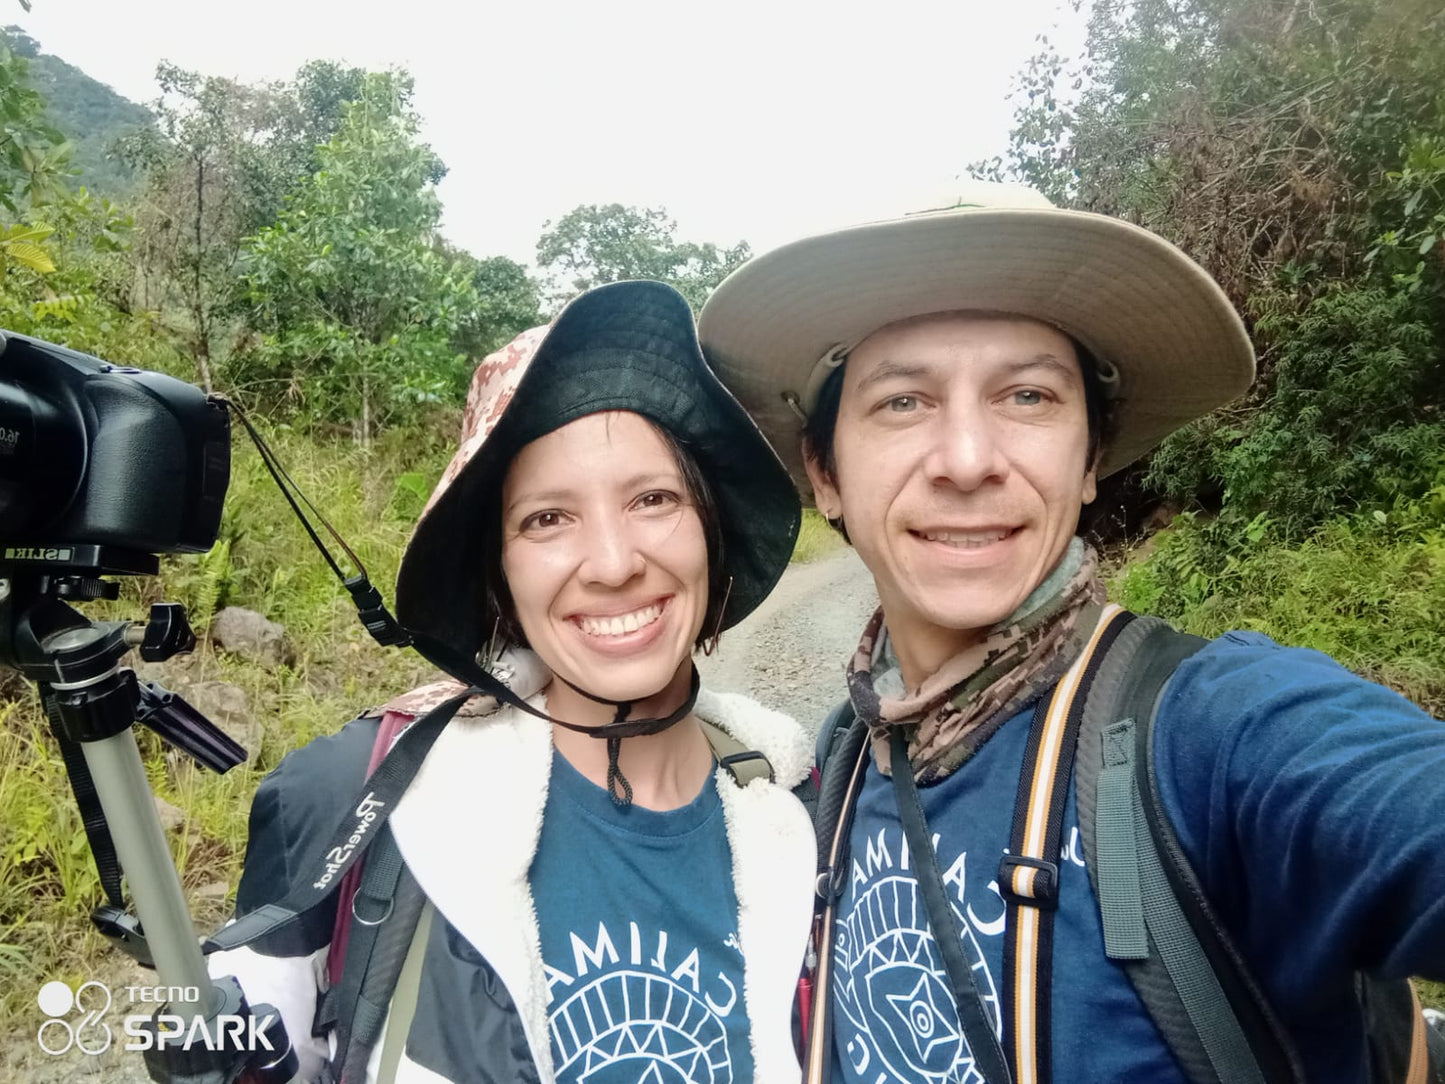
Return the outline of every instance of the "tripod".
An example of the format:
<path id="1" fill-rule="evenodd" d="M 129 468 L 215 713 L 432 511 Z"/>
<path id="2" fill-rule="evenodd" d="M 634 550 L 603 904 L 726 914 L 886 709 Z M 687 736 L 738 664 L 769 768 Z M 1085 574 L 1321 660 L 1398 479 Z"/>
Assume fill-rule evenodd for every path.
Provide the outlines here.
<path id="1" fill-rule="evenodd" d="M 147 575 L 159 572 L 156 556 L 104 546 L 6 547 L 0 551 L 0 666 L 11 667 L 36 684 L 48 719 L 61 748 L 109 903 L 91 916 L 99 929 L 144 965 L 153 967 L 171 999 L 148 1022 L 152 1039 L 144 1054 L 152 1077 L 196 1084 L 229 1084 L 244 1077 L 259 1084 L 280 1084 L 295 1075 L 297 1062 L 278 1014 L 268 1006 L 249 1007 L 235 978 L 210 979 L 156 809 L 132 727 L 138 721 L 212 771 L 223 772 L 245 760 L 245 750 L 179 697 L 151 683 L 142 683 L 119 660 L 135 647 L 146 661 L 160 661 L 193 648 L 196 641 L 179 604 L 156 604 L 148 622 L 92 622 L 67 602 L 118 597 L 118 585 L 100 578 L 107 575 Z M 134 898 L 136 915 L 128 915 L 119 889 L 122 869 Z M 257 1050 L 243 1049 L 242 1035 L 263 1035 Z M 186 1021 L 185 1029 L 164 1028 L 161 1017 Z M 270 1020 L 257 1030 L 252 1021 L 266 1016 Z"/>

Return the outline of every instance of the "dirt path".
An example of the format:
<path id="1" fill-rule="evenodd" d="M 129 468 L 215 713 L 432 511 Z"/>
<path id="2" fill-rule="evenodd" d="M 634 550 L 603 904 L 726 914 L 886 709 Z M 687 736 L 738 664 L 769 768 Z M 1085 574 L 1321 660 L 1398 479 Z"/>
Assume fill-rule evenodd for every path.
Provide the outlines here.
<path id="1" fill-rule="evenodd" d="M 826 713 L 845 696 L 843 668 L 856 646 L 863 626 L 877 605 L 872 580 L 852 549 L 844 549 L 812 563 L 790 566 L 766 602 L 741 624 L 723 635 L 717 654 L 698 660 L 704 682 L 718 690 L 744 692 L 765 704 L 794 716 L 811 730 L 819 726 Z"/>

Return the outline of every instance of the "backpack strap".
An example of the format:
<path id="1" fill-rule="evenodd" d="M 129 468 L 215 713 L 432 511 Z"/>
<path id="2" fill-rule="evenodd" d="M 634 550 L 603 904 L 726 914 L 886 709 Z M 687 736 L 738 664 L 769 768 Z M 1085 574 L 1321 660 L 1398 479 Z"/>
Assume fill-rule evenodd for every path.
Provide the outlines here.
<path id="1" fill-rule="evenodd" d="M 364 1080 L 366 1063 L 382 1029 L 401 968 L 426 898 L 407 869 L 390 830 L 386 827 L 371 848 L 351 907 L 352 921 L 344 965 L 338 980 L 318 1004 L 317 1027 L 324 1031 L 331 1024 L 335 1024 L 337 1045 L 332 1061 L 340 1070 L 336 1075 L 341 1084 Z"/>
<path id="2" fill-rule="evenodd" d="M 850 699 L 844 699 L 829 712 L 819 730 L 815 747 L 815 763 L 819 769 L 823 770 L 833 749 L 855 721 L 856 714 Z"/>
<path id="3" fill-rule="evenodd" d="M 1017 1084 L 1049 1084 L 1052 1078 L 1051 1016 L 1053 921 L 1058 902 L 1062 829 L 1079 727 L 1090 683 L 1116 637 L 1134 617 L 1117 606 L 1103 606 L 1092 633 L 1082 652 L 1056 684 L 1051 695 L 1038 703 L 1031 725 L 1018 786 L 1009 849 L 1000 862 L 997 882 L 1006 907 L 1002 997 L 1005 1050 Z"/>
<path id="4" fill-rule="evenodd" d="M 424 904 L 397 980 L 391 1001 L 375 1084 L 394 1084 L 419 997 L 422 964 L 435 910 L 429 899 Z"/>
<path id="5" fill-rule="evenodd" d="M 364 858 L 347 870 L 338 889 L 337 908 L 330 947 L 327 958 L 327 972 L 334 983 L 338 980 L 343 968 L 353 916 L 352 902 L 357 893 L 365 863 Z M 382 713 L 366 770 L 367 778 L 379 767 L 397 738 L 416 719 L 414 714 L 388 709 Z"/>
<path id="6" fill-rule="evenodd" d="M 826 758 L 820 761 L 821 772 L 815 822 L 819 853 L 814 905 L 815 911 L 813 932 L 806 960 L 813 973 L 811 988 L 825 993 L 813 999 L 805 1030 L 806 1057 L 804 1079 L 809 1084 L 822 1084 L 828 1080 L 831 1054 L 831 998 L 825 995 L 831 979 L 833 930 L 837 903 L 846 885 L 850 833 L 857 800 L 863 784 L 869 756 L 868 727 L 855 717 L 850 703 L 846 701 L 830 714 L 824 728 L 830 737 L 828 747 L 819 746 Z"/>
<path id="7" fill-rule="evenodd" d="M 1119 636 L 1088 691 L 1079 737 L 1076 793 L 1085 862 L 1099 902 L 1107 956 L 1121 964 L 1186 1077 L 1196 1084 L 1303 1080 L 1302 1071 L 1281 1026 L 1208 903 L 1170 825 L 1159 794 L 1153 756 L 1154 724 L 1163 689 L 1179 663 L 1207 642 L 1178 632 L 1154 618 L 1139 618 Z"/>
<path id="8" fill-rule="evenodd" d="M 754 780 L 761 778 L 772 782 L 775 778 L 772 765 L 761 751 L 749 749 L 721 727 L 705 720 L 698 719 L 700 726 L 720 766 L 726 770 L 738 786 L 745 787 Z"/>

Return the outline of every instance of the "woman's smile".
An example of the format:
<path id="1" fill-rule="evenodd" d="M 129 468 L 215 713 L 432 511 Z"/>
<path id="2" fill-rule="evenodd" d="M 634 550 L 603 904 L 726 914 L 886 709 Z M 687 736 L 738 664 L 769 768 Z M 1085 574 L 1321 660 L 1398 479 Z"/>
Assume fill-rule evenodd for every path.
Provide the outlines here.
<path id="1" fill-rule="evenodd" d="M 588 635 L 603 637 L 607 636 L 614 637 L 629 633 L 651 624 L 661 616 L 667 600 L 661 599 L 627 612 L 595 615 L 583 614 L 572 617 Z"/>

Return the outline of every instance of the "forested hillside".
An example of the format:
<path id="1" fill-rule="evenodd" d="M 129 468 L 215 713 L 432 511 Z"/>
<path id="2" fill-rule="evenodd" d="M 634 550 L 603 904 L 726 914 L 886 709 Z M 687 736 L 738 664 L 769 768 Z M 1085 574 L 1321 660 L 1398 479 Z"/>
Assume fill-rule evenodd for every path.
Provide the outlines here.
<path id="1" fill-rule="evenodd" d="M 33 86 L 42 94 L 46 117 L 73 146 L 71 164 L 76 171 L 75 181 L 101 193 L 113 195 L 129 192 L 136 174 L 116 152 L 117 144 L 137 130 L 151 126 L 155 121 L 150 112 L 56 56 L 41 52 L 40 44 L 13 25 L 3 30 L 13 52 L 28 61 L 28 74 Z"/>
<path id="2" fill-rule="evenodd" d="M 1137 543 L 1142 514 L 1162 502 L 1165 528 L 1117 561 L 1116 597 L 1204 634 L 1241 626 L 1318 648 L 1445 715 L 1445 13 L 1434 0 L 1096 0 L 1085 51 L 1065 56 L 1047 42 L 1021 77 L 1010 153 L 974 171 L 1028 181 L 1066 205 L 1123 216 L 1173 239 L 1218 277 L 1245 317 L 1260 353 L 1262 375 L 1250 397 L 1188 428 L 1104 497 L 1131 509 L 1114 533 Z M 248 85 L 163 64 L 146 109 L 102 94 L 80 73 L 17 37 L 0 55 L 0 325 L 122 363 L 163 371 L 229 395 L 252 411 L 296 479 L 351 542 L 387 594 L 409 529 L 450 452 L 468 379 L 479 358 L 586 286 L 632 276 L 671 280 L 697 306 L 749 248 L 681 239 L 664 209 L 587 203 L 562 215 L 538 237 L 536 272 L 502 256 L 464 252 L 441 236 L 437 185 L 447 167 L 420 138 L 411 76 L 313 61 L 279 84 Z M 220 921 L 233 898 L 251 792 L 285 752 L 421 678 L 425 669 L 409 656 L 373 645 L 250 450 L 238 441 L 221 537 L 209 555 L 165 560 L 161 578 L 124 583 L 120 602 L 89 605 L 92 616 L 136 618 L 161 597 L 185 602 L 203 643 L 194 655 L 146 672 L 210 712 L 253 752 L 249 763 L 221 778 L 194 771 L 142 734 L 151 782 L 166 805 L 174 853 L 201 923 Z M 0 670 L 0 1030 L 49 978 L 93 978 L 102 943 L 84 921 L 101 894 L 59 755 L 29 688 Z M 206 630 L 225 607 L 245 607 L 282 626 L 257 647 L 222 649 Z"/>

